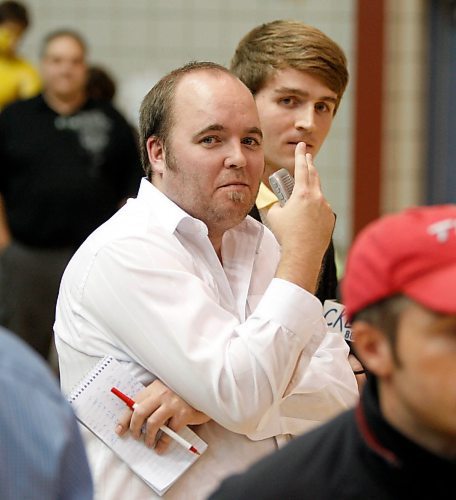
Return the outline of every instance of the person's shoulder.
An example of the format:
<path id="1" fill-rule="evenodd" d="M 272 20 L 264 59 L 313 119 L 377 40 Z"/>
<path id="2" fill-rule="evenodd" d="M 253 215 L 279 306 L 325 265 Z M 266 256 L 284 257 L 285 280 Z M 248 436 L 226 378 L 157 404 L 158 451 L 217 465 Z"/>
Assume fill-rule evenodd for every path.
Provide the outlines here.
<path id="1" fill-rule="evenodd" d="M 117 108 L 114 104 L 107 100 L 97 100 L 90 98 L 86 105 L 88 109 L 96 109 L 113 118 L 120 121 L 127 123 L 126 119 L 123 115 Z"/>
<path id="2" fill-rule="evenodd" d="M 113 127 L 112 132 L 118 135 L 120 141 L 118 145 L 122 147 L 126 145 L 121 141 L 120 136 L 124 139 L 128 138 L 128 144 L 131 145 L 137 140 L 137 131 L 126 119 L 122 113 L 111 103 L 105 100 L 99 100 L 89 99 L 85 108 L 89 110 L 97 110 L 107 117 Z"/>
<path id="3" fill-rule="evenodd" d="M 4 117 L 15 116 L 20 115 L 26 112 L 34 112 L 37 108 L 43 101 L 41 94 L 30 98 L 23 99 L 19 99 L 5 106 L 1 111 L 0 116 Z"/>
<path id="4" fill-rule="evenodd" d="M 23 340 L 4 328 L 0 326 L 0 377 L 5 377 L 9 376 L 13 378 L 20 374 L 20 379 L 28 381 L 39 380 L 47 382 L 52 386 L 58 389 L 58 385 L 50 369 L 41 357 L 26 344 Z"/>
<path id="5" fill-rule="evenodd" d="M 24 72 L 33 76 L 39 78 L 39 73 L 35 66 L 28 60 L 20 56 L 15 58 L 15 66 L 19 72 L 23 73 Z"/>

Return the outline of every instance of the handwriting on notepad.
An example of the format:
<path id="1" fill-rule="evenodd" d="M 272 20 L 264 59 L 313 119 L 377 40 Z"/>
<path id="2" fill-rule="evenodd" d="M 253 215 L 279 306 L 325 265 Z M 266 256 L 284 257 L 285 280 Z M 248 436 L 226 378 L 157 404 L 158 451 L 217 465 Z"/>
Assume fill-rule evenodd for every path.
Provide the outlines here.
<path id="1" fill-rule="evenodd" d="M 115 427 L 125 407 L 123 403 L 110 392 L 112 386 L 118 387 L 121 391 L 134 396 L 144 388 L 119 362 L 109 356 L 102 359 L 78 385 L 70 395 L 69 400 L 76 412 L 78 419 L 95 434 L 119 456 L 143 480 L 160 495 L 164 494 L 181 475 L 198 459 L 197 455 L 190 453 L 184 448 L 173 441 L 170 445 L 166 453 L 159 455 L 145 445 L 142 440 L 138 441 L 129 433 L 121 437 L 115 433 Z M 202 454 L 206 449 L 208 445 L 196 434 L 187 427 L 180 431 L 179 435 L 196 446 Z"/>

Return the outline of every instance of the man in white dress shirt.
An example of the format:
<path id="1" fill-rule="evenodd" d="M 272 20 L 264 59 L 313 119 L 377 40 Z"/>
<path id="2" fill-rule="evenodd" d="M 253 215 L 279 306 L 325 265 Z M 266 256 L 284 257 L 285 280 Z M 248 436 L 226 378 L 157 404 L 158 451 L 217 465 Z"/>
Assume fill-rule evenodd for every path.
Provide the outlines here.
<path id="1" fill-rule="evenodd" d="M 261 129 L 254 100 L 248 89 L 224 67 L 211 63 L 191 63 L 163 77 L 146 96 L 141 107 L 140 129 L 143 165 L 148 178 L 142 180 L 138 196 L 90 236 L 73 257 L 63 276 L 58 302 L 55 328 L 63 391 L 68 392 L 99 358 L 109 353 L 122 362 L 146 385 L 157 378 L 210 420 L 194 428 L 209 448 L 166 494 L 166 498 L 205 498 L 224 477 L 242 469 L 274 449 L 290 435 L 301 433 L 356 403 L 357 384 L 347 359 L 348 347 L 340 335 L 327 333 L 320 302 L 314 296 L 320 265 L 334 226 L 334 216 L 322 194 L 317 173 L 303 143 L 296 148 L 296 186 L 287 206 L 270 209 L 270 222 L 282 249 L 269 229 L 247 216 L 255 200 L 264 166 Z M 122 463 L 103 443 L 86 430 L 85 434 L 97 498 L 153 498 L 155 494 Z"/>

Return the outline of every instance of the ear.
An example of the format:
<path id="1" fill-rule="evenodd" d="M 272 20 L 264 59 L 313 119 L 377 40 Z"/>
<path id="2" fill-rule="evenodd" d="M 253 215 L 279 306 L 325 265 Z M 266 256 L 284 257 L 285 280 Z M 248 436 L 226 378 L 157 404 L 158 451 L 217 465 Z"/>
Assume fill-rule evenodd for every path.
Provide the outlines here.
<path id="1" fill-rule="evenodd" d="M 394 360 L 390 341 L 382 331 L 368 323 L 364 321 L 357 321 L 355 320 L 352 325 L 352 332 L 354 339 L 354 345 L 357 355 L 366 369 L 375 375 L 381 378 L 385 378 L 391 374 L 394 367 Z"/>
<path id="2" fill-rule="evenodd" d="M 152 136 L 147 139 L 146 143 L 146 147 L 148 155 L 149 162 L 152 168 L 153 173 L 153 177 L 161 176 L 165 169 L 165 152 L 162 140 L 156 136 Z"/>

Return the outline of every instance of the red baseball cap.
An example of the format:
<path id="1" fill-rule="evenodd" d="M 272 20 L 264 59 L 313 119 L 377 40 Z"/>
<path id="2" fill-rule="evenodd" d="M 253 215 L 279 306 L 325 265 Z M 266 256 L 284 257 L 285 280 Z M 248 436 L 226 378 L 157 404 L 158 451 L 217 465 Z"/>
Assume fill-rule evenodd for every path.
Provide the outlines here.
<path id="1" fill-rule="evenodd" d="M 412 208 L 397 214 L 385 216 L 369 224 L 357 237 L 349 253 L 344 277 L 342 281 L 342 300 L 346 308 L 346 313 L 349 320 L 359 311 L 372 304 L 396 294 L 404 294 L 427 308 L 437 312 L 448 314 L 456 314 L 456 205 L 433 206 Z"/>

